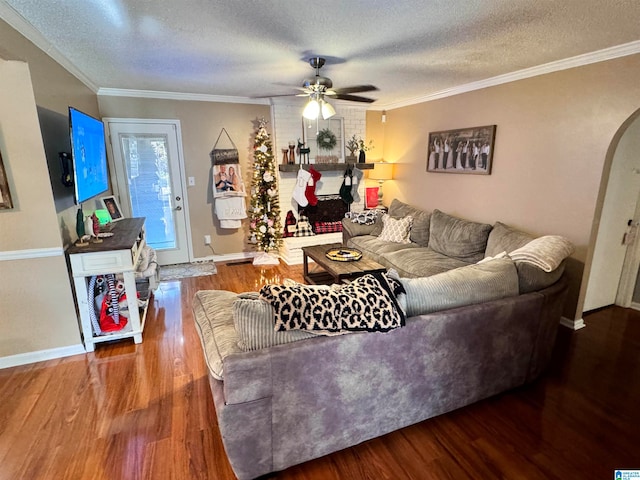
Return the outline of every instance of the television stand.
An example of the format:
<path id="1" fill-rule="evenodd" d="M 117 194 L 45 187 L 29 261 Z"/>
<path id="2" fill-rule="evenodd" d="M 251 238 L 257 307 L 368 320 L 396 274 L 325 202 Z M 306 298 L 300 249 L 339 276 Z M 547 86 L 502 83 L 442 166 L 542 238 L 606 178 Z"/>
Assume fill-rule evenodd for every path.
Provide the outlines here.
<path id="1" fill-rule="evenodd" d="M 113 224 L 113 236 L 104 238 L 102 243 L 91 243 L 86 246 L 71 245 L 66 251 L 69 260 L 85 348 L 87 352 L 93 352 L 97 343 L 128 338 L 132 338 L 136 344 L 142 342 L 142 337 L 148 305 L 140 310 L 138 306 L 135 273 L 140 254 L 145 244 L 144 218 L 127 218 Z M 89 308 L 94 308 L 89 298 L 89 283 L 91 276 L 121 273 L 124 279 L 124 287 L 125 293 L 134 292 L 131 295 L 127 294 L 128 314 L 128 323 L 122 330 L 99 334 L 95 332 L 91 320 Z"/>

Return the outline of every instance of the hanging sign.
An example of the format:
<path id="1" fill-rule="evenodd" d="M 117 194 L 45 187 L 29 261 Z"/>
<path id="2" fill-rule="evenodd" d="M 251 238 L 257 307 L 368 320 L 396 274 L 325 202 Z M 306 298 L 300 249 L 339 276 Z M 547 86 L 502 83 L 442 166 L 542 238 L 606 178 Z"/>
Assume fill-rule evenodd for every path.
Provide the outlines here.
<path id="1" fill-rule="evenodd" d="M 213 177 L 213 184 L 212 189 L 214 194 L 214 198 L 225 197 L 246 196 L 245 189 L 240 166 L 238 150 L 224 127 L 218 137 L 210 154 L 213 166 L 212 179 Z M 217 146 L 223 133 L 226 135 L 233 148 L 220 149 Z"/>

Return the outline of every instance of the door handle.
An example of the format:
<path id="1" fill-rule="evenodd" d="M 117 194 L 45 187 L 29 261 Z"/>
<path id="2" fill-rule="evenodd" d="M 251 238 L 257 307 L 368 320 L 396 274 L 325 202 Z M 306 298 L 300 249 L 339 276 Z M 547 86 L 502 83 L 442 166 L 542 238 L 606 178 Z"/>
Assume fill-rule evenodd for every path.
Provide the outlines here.
<path id="1" fill-rule="evenodd" d="M 176 201 L 180 201 L 181 199 L 181 197 L 180 196 L 176 196 Z"/>
<path id="2" fill-rule="evenodd" d="M 182 207 L 180 206 L 178 206 L 176 207 L 175 208 L 176 211 L 181 211 L 182 209 Z"/>

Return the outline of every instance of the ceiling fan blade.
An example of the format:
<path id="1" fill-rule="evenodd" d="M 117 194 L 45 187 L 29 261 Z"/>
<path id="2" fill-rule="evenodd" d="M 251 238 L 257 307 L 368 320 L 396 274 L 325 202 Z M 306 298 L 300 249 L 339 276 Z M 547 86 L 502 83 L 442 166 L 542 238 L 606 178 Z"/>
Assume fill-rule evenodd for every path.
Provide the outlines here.
<path id="1" fill-rule="evenodd" d="M 372 85 L 360 85 L 356 86 L 347 87 L 330 89 L 337 94 L 345 94 L 358 93 L 372 91 L 376 91 L 379 89 Z"/>
<path id="2" fill-rule="evenodd" d="M 296 90 L 299 90 L 301 93 L 276 94 L 271 94 L 249 97 L 252 98 L 268 98 L 275 97 L 298 96 L 309 96 L 311 92 L 312 93 L 309 89 L 301 87 L 289 87 Z"/>
<path id="3" fill-rule="evenodd" d="M 291 94 L 272 94 L 266 95 L 252 96 L 248 98 L 251 98 L 257 99 L 264 98 L 280 97 L 295 96 L 305 96 L 308 94 L 289 93 Z"/>
<path id="4" fill-rule="evenodd" d="M 357 102 L 372 103 L 376 101 L 375 99 L 360 96 L 344 94 L 335 94 L 337 95 L 332 95 L 331 98 L 332 98 Z"/>

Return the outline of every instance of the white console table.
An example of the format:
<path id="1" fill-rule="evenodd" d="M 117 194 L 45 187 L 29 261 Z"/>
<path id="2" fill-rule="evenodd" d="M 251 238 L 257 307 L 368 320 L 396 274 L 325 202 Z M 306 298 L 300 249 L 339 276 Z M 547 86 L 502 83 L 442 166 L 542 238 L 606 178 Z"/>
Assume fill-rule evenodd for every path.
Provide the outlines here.
<path id="1" fill-rule="evenodd" d="M 145 244 L 144 218 L 129 218 L 114 223 L 112 228 L 113 236 L 106 238 L 100 243 L 91 243 L 85 247 L 73 245 L 66 250 L 69 259 L 79 313 L 85 348 L 87 352 L 94 351 L 96 343 L 132 337 L 135 343 L 141 343 L 147 309 L 139 310 L 136 292 L 135 270 L 141 251 Z M 89 309 L 95 307 L 90 304 L 88 288 L 90 277 L 105 274 L 123 274 L 129 312 L 128 323 L 121 331 L 99 334 L 94 331 L 89 314 Z"/>

